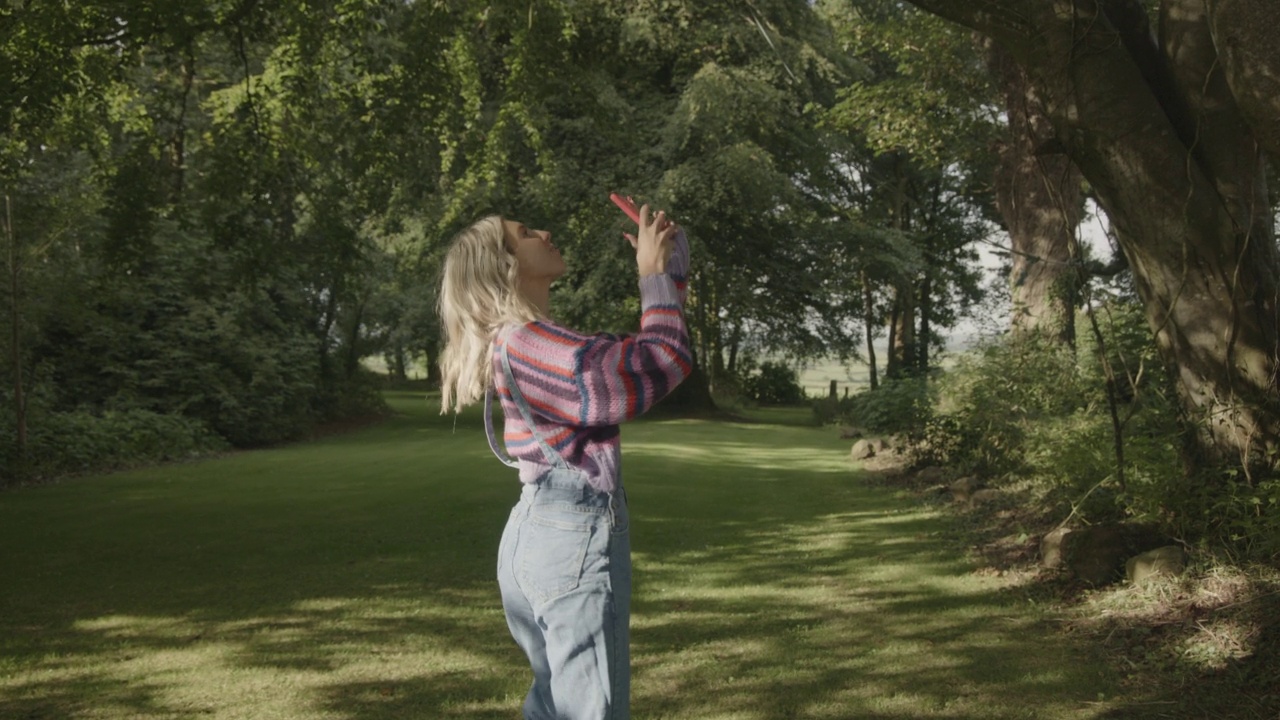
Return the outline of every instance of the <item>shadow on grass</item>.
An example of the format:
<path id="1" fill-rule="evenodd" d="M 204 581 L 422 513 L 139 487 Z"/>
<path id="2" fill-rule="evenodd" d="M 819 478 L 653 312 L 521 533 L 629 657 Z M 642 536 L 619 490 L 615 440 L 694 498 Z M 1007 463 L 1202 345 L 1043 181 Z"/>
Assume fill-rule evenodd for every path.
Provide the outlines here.
<path id="1" fill-rule="evenodd" d="M 486 454 L 477 414 L 445 419 L 401 397 L 396 419 L 354 435 L 200 464 L 97 479 L 0 497 L 0 574 L 10 580 L 0 592 L 0 718 L 40 718 L 510 718 L 517 715 L 529 672 L 507 633 L 492 575 L 498 536 L 517 491 L 513 477 Z M 945 546 L 937 518 L 886 491 L 861 485 L 828 433 L 790 427 L 674 421 L 637 424 L 625 430 L 636 567 L 633 637 L 634 715 L 638 718 L 1094 718 L 1104 707 L 1091 706 L 1101 682 L 1094 666 L 1010 602 L 996 581 L 974 577 L 954 549 Z"/>
<path id="2" fill-rule="evenodd" d="M 1101 716 L 1109 720 L 1170 720 L 1188 718 L 1199 720 L 1275 720 L 1280 717 L 1280 598 L 1273 595 L 1256 598 L 1258 605 L 1252 609 L 1253 621 L 1260 626 L 1258 636 L 1251 639 L 1249 651 L 1214 669 L 1197 668 L 1169 659 L 1161 671 L 1155 687 L 1128 703 Z M 1140 656 L 1145 651 L 1166 655 L 1171 648 L 1185 648 L 1188 653 L 1198 634 L 1201 639 L 1212 630 L 1214 617 L 1209 616 L 1154 628 L 1146 624 L 1113 627 L 1106 639 L 1115 657 L 1137 654 L 1135 659 L 1149 663 L 1151 659 Z M 1153 679 L 1136 672 L 1133 679 L 1141 684 Z"/>

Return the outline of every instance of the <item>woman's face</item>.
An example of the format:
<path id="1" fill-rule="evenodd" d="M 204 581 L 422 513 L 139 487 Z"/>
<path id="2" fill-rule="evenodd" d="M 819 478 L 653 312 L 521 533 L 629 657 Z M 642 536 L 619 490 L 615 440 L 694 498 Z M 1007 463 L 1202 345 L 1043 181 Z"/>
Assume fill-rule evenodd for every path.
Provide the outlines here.
<path id="1" fill-rule="evenodd" d="M 558 249 L 551 242 L 550 232 L 530 230 L 522 223 L 503 219 L 505 239 L 508 250 L 516 257 L 520 278 L 526 282 L 545 282 L 548 286 L 565 272 L 565 264 Z"/>

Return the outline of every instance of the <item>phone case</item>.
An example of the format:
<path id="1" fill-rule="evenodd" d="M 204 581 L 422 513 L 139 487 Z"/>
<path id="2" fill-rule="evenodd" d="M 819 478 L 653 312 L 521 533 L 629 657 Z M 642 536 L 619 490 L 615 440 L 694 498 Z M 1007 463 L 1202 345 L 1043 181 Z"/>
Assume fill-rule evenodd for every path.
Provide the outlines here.
<path id="1" fill-rule="evenodd" d="M 634 222 L 639 224 L 639 209 L 631 198 L 622 196 L 617 193 L 610 193 L 610 199 Z"/>

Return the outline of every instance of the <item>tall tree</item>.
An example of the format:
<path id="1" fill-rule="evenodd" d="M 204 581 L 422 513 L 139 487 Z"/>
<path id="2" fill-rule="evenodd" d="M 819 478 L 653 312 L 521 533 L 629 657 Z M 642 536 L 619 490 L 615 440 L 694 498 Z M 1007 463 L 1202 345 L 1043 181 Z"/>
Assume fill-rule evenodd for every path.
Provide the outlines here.
<path id="1" fill-rule="evenodd" d="M 1002 97 L 1007 126 L 996 143 L 998 160 L 994 175 L 995 202 L 1011 241 L 1010 287 L 1012 303 L 1011 328 L 1019 334 L 1035 333 L 1074 346 L 1074 325 L 1080 252 L 1076 233 L 1083 216 L 1083 188 L 1079 171 L 1054 138 L 1053 126 L 1024 70 L 999 46 L 988 47 L 990 66 Z"/>
<path id="2" fill-rule="evenodd" d="M 890 299 L 886 320 L 889 344 L 886 368 L 888 376 L 914 374 L 927 368 L 941 328 L 958 320 L 956 310 L 977 297 L 976 255 L 962 249 L 986 233 L 981 220 L 987 189 L 975 181 L 985 168 L 982 158 L 995 128 L 995 114 L 989 109 L 990 85 L 982 59 L 968 35 L 931 16 L 888 0 L 822 3 L 845 49 L 863 63 L 864 74 L 840 92 L 840 101 L 829 114 L 830 122 L 866 148 L 866 158 L 850 164 L 865 179 L 863 191 L 855 196 L 865 219 L 914 244 L 918 264 L 910 275 L 884 278 Z"/>
<path id="3" fill-rule="evenodd" d="M 1280 262 L 1266 182 L 1266 157 L 1280 158 L 1280 93 L 1276 92 L 1280 55 L 1266 30 L 1280 24 L 1280 6 L 1268 0 L 1162 0 L 1152 9 L 1137 0 L 965 0 L 910 0 L 915 5 L 989 35 L 1020 64 L 1053 125 L 1055 139 L 1082 172 L 1112 222 L 1146 308 L 1147 319 L 1175 382 L 1188 426 L 1187 459 L 1190 465 L 1232 463 L 1249 475 L 1274 463 L 1280 448 Z"/>

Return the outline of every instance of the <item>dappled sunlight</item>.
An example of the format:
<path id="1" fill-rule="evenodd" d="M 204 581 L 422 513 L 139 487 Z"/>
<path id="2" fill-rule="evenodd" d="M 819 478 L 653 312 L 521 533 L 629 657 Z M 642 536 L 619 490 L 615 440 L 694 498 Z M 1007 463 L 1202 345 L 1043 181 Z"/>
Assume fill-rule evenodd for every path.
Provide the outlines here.
<path id="1" fill-rule="evenodd" d="M 454 432 L 424 407 L 421 423 L 408 418 L 343 439 L 233 456 L 222 461 L 122 474 L 87 484 L 81 505 L 71 486 L 22 494 L 0 509 L 0 539 L 13 549 L 0 566 L 25 592 L 0 594 L 0 717 L 114 720 L 207 717 L 216 720 L 389 720 L 403 718 L 509 719 L 516 717 L 531 674 L 508 634 L 493 573 L 497 539 L 519 486 L 486 453 L 472 416 Z M 1101 681 L 1074 649 L 1045 643 L 1047 629 L 1008 600 L 1008 579 L 978 575 L 944 538 L 939 514 L 862 482 L 845 446 L 826 429 L 664 420 L 628 428 L 625 461 L 635 563 L 633 610 L 633 716 L 641 720 L 916 718 L 1088 720 L 1105 708 L 1080 704 Z M 56 539 L 22 526 L 28 521 L 63 524 Z"/>
<path id="2" fill-rule="evenodd" d="M 763 503 L 734 508 L 732 522 L 705 518 L 696 536 L 714 541 L 692 546 L 677 517 L 642 519 L 637 530 L 637 592 L 634 624 L 638 707 L 656 708 L 654 717 L 833 718 L 1077 718 L 1091 715 L 1076 687 L 1102 681 L 1088 665 L 1072 665 L 1070 649 L 1057 650 L 1037 643 L 1046 630 L 1008 605 L 1005 579 L 972 574 L 964 559 L 941 551 L 935 511 L 865 502 L 873 497 L 866 488 L 832 492 L 844 484 L 815 490 L 810 508 L 823 510 L 804 516 L 794 514 L 794 506 Z M 657 547 L 645 545 L 645 536 L 660 528 Z M 791 482 L 813 483 L 798 471 Z M 1008 697 L 1022 698 L 1010 707 Z M 843 502 L 853 509 L 835 510 Z M 749 517 L 758 508 L 767 514 Z"/>
<path id="3" fill-rule="evenodd" d="M 789 472 L 848 473 L 852 466 L 848 460 L 837 455 L 806 453 L 799 449 L 771 447 L 741 442 L 724 442 L 714 443 L 700 442 L 694 445 L 644 443 L 630 443 L 626 449 L 626 457 L 645 455 L 689 463 L 708 464 L 749 468 L 753 470 L 784 470 Z M 768 480 L 777 481 L 784 480 L 784 476 L 752 477 L 753 481 Z"/>
<path id="4" fill-rule="evenodd" d="M 504 689 L 487 698 L 456 694 L 459 705 L 434 704 L 443 714 L 470 716 L 511 708 L 505 678 L 511 672 L 489 652 L 509 641 L 496 630 L 503 620 L 499 607 L 475 608 L 474 604 L 418 600 L 327 597 L 301 600 L 281 614 L 218 621 L 189 617 L 111 615 L 75 621 L 60 646 L 79 650 L 45 655 L 22 671 L 0 674 L 0 717 L 41 717 L 39 708 L 65 705 L 60 696 L 72 690 L 94 692 L 96 710 L 84 717 L 162 717 L 204 715 L 215 717 L 305 717 L 337 720 L 357 716 L 342 708 L 346 702 L 360 700 L 334 691 L 334 687 L 372 687 L 372 701 L 393 708 L 398 687 L 429 687 L 439 678 L 475 688 Z M 454 593 L 454 600 L 478 599 L 474 593 Z M 475 642 L 488 634 L 491 642 Z"/>

